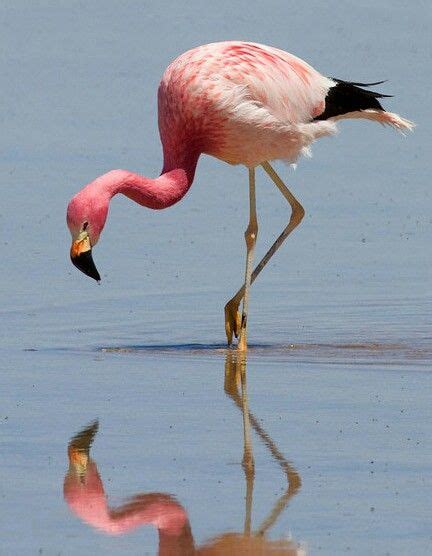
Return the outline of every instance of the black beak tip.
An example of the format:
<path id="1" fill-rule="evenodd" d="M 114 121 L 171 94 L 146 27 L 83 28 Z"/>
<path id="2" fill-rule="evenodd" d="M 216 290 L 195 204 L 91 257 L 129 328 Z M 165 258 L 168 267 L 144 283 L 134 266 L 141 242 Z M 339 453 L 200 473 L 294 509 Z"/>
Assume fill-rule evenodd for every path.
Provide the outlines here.
<path id="1" fill-rule="evenodd" d="M 99 283 L 101 279 L 100 275 L 94 263 L 92 256 L 91 250 L 84 252 L 75 257 L 71 257 L 72 263 L 81 271 L 88 276 L 95 280 Z"/>

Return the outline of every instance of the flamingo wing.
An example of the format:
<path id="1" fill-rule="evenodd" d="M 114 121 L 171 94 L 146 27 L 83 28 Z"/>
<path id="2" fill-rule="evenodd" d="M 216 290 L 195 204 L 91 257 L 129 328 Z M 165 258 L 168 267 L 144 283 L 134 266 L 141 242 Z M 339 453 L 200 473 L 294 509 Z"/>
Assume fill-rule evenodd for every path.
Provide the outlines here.
<path id="1" fill-rule="evenodd" d="M 278 49 L 248 42 L 231 41 L 206 45 L 192 50 L 182 55 L 169 66 L 162 80 L 159 92 L 161 137 L 163 142 L 173 135 L 173 123 L 176 128 L 176 137 L 184 135 L 198 137 L 203 151 L 230 163 L 254 166 L 266 160 L 285 159 L 294 162 L 316 138 L 334 133 L 336 126 L 330 122 L 312 120 L 325 109 L 325 98 L 328 91 L 334 84 L 332 80 L 320 74 L 305 62 L 296 57 Z"/>

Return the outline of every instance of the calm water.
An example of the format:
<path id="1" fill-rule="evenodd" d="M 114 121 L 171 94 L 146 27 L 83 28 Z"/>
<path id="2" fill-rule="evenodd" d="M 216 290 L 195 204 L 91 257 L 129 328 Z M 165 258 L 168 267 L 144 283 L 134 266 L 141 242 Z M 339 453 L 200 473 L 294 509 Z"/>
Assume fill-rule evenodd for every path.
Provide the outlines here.
<path id="1" fill-rule="evenodd" d="M 147 6 L 139 2 L 39 3 L 20 2 L 2 6 L 1 30 L 2 120 L 0 174 L 3 192 L 0 213 L 2 269 L 0 276 L 0 473 L 1 554 L 157 554 L 159 545 L 170 554 L 250 554 L 278 549 L 283 554 L 428 555 L 431 551 L 431 317 L 431 215 L 429 106 L 432 11 L 429 2 L 345 2 L 296 4 L 240 2 L 198 3 Z M 382 91 L 396 96 L 385 105 L 420 124 L 409 138 L 367 122 L 342 122 L 340 136 L 314 145 L 314 159 L 301 161 L 296 170 L 276 165 L 305 207 L 308 215 L 253 287 L 250 314 L 250 351 L 246 365 L 224 347 L 223 306 L 241 282 L 244 264 L 243 231 L 247 221 L 247 173 L 203 156 L 191 192 L 179 205 L 156 214 L 119 197 L 112 204 L 108 225 L 93 255 L 104 280 L 99 287 L 69 265 L 69 234 L 64 223 L 66 202 L 81 186 L 106 170 L 119 166 L 155 176 L 162 167 L 157 131 L 155 91 L 163 69 L 175 55 L 197 44 L 230 38 L 242 38 L 277 45 L 306 59 L 326 74 L 361 81 L 389 79 Z M 257 258 L 286 224 L 287 207 L 263 172 L 258 172 L 257 192 L 260 227 Z"/>

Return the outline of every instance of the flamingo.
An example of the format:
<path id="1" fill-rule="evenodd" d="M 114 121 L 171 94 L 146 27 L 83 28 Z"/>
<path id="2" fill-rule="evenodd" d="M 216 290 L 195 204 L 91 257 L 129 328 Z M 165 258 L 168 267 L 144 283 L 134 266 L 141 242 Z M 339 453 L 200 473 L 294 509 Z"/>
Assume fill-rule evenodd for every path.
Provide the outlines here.
<path id="1" fill-rule="evenodd" d="M 244 283 L 225 306 L 225 329 L 228 345 L 232 345 L 233 335 L 238 339 L 238 350 L 247 350 L 247 325 L 250 286 L 283 242 L 301 222 L 305 213 L 304 209 L 273 168 L 269 162 L 279 159 L 295 163 L 301 154 L 308 154 L 310 146 L 316 139 L 335 134 L 337 120 L 345 118 L 362 118 L 388 125 L 402 132 L 413 129 L 413 123 L 397 114 L 385 111 L 378 99 L 388 96 L 372 91 L 367 87 L 381 83 L 354 83 L 324 76 L 300 58 L 279 49 L 251 42 L 226 41 L 199 46 L 181 55 L 170 64 L 163 75 L 158 90 L 158 122 L 163 151 L 163 167 L 159 178 L 148 178 L 126 170 L 112 170 L 100 176 L 80 190 L 71 200 L 67 209 L 67 222 L 72 238 L 70 254 L 73 265 L 99 282 L 100 278 L 92 257 L 92 249 L 98 241 L 105 224 L 111 198 L 119 192 L 143 206 L 157 210 L 172 206 L 184 197 L 192 184 L 199 156 L 207 154 L 233 165 L 241 164 L 247 167 L 249 182 L 249 222 L 245 232 L 246 258 Z M 258 227 L 256 204 L 255 170 L 260 164 L 291 207 L 291 214 L 287 225 L 256 267 L 252 270 Z M 238 308 L 243 299 L 242 312 Z"/>

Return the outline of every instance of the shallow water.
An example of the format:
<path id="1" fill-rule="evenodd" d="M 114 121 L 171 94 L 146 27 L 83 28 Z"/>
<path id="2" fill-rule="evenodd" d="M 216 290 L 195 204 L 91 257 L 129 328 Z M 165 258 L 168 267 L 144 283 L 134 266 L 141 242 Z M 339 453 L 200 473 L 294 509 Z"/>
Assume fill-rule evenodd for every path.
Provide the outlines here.
<path id="1" fill-rule="evenodd" d="M 159 546 L 176 554 L 194 553 L 237 554 L 279 549 L 282 554 L 429 554 L 431 502 L 431 268 L 430 108 L 424 91 L 430 90 L 430 3 L 310 3 L 306 6 L 247 2 L 202 4 L 148 6 L 130 1 L 121 3 L 9 4 L 0 25 L 5 46 L 0 62 L 3 96 L 0 177 L 3 186 L 0 213 L 2 268 L 0 275 L 0 474 L 1 554 L 156 554 Z M 343 78 L 364 81 L 388 78 L 381 90 L 395 95 L 385 105 L 420 124 L 415 133 L 405 138 L 367 122 L 342 122 L 340 136 L 314 145 L 314 159 L 301 161 L 296 170 L 275 165 L 307 210 L 305 220 L 253 286 L 247 366 L 224 346 L 223 306 L 241 282 L 244 265 L 243 231 L 247 221 L 246 172 L 203 156 L 191 191 L 179 205 L 162 212 L 147 211 L 123 198 L 113 200 L 107 227 L 93 255 L 103 278 L 100 286 L 80 275 L 68 262 L 69 236 L 64 223 L 67 200 L 85 183 L 108 169 L 120 166 L 155 176 L 162 165 L 156 119 L 155 91 L 163 68 L 177 54 L 197 44 L 229 38 L 245 38 L 279 46 L 300 55 L 322 71 Z M 260 229 L 256 254 L 259 258 L 287 222 L 287 206 L 262 172 L 258 172 L 257 191 Z M 79 434 L 97 420 L 99 428 Z"/>
<path id="2" fill-rule="evenodd" d="M 71 553 L 78 550 L 88 554 L 155 552 L 158 542 L 155 527 L 138 527 L 175 510 L 189 523 L 196 548 L 206 546 L 212 539 L 231 532 L 244 533 L 246 480 L 241 464 L 244 451 L 241 390 L 232 353 L 217 346 L 182 346 L 68 350 L 46 350 L 10 354 L 3 385 L 8 395 L 2 409 L 3 471 L 11 480 L 3 483 L 2 494 L 6 535 L 2 540 L 5 553 Z M 430 541 L 430 444 L 429 439 L 431 374 L 424 359 L 417 360 L 388 357 L 383 365 L 370 356 L 361 362 L 352 356 L 361 352 L 344 347 L 337 362 L 312 347 L 296 355 L 288 349 L 273 351 L 258 345 L 250 350 L 247 371 L 247 402 L 251 415 L 251 435 L 256 468 L 251 507 L 252 531 L 259 530 L 277 508 L 277 519 L 266 535 L 270 540 L 290 539 L 312 553 L 392 553 L 396 544 L 400 554 L 426 554 Z M 97 467 L 112 511 L 108 518 L 101 517 L 90 466 L 75 498 L 79 520 L 63 496 L 62 486 L 69 466 L 67 447 L 71 436 L 97 417 L 100 429 L 90 454 Z M 137 495 L 163 494 L 163 505 L 156 511 L 143 499 L 144 510 L 136 501 Z M 179 543 L 183 536 L 170 524 L 160 528 L 162 538 L 171 532 Z M 134 514 L 138 528 L 130 531 L 123 514 Z M 106 535 L 117 524 L 117 536 Z M 89 517 L 89 504 L 97 508 Z M 74 497 L 70 481 L 68 497 Z"/>

